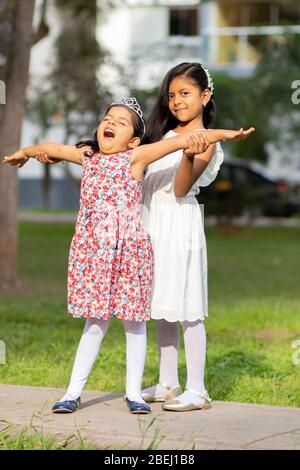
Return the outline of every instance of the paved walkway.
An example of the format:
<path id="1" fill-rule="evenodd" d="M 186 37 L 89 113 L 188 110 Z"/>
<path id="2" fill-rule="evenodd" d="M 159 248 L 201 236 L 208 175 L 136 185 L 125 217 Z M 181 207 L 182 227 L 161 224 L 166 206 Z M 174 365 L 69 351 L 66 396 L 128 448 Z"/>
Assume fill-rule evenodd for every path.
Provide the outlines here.
<path id="1" fill-rule="evenodd" d="M 51 406 L 62 394 L 63 390 L 51 388 L 27 387 L 11 385 L 0 385 L 0 429 L 6 427 L 8 422 L 23 426 L 31 423 L 45 433 L 49 432 L 60 437 L 80 432 L 82 438 L 95 444 L 100 449 L 148 449 L 151 443 L 155 444 L 150 448 L 183 450 L 204 449 L 279 449 L 300 450 L 300 408 L 277 407 L 260 405 L 223 402 L 213 402 L 213 406 L 210 410 L 181 413 L 163 411 L 159 403 L 152 405 L 152 414 L 142 416 L 130 415 L 121 396 L 106 392 L 88 391 L 83 392 L 83 405 L 75 414 L 65 415 L 55 415 L 51 413 Z"/>

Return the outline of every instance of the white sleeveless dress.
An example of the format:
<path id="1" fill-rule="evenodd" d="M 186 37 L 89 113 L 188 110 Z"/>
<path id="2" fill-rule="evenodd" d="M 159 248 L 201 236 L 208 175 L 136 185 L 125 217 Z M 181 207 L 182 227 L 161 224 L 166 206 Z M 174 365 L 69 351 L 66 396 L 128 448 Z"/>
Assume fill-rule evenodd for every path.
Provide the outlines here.
<path id="1" fill-rule="evenodd" d="M 206 169 L 185 197 L 176 198 L 173 191 L 175 177 L 182 155 L 182 150 L 174 152 L 148 166 L 145 175 L 143 183 L 143 196 L 142 219 L 145 227 L 149 232 L 153 247 L 154 255 L 154 280 L 152 297 L 151 318 L 156 319 L 164 319 L 170 322 L 181 321 L 194 321 L 199 319 L 204 320 L 208 314 L 207 285 L 207 260 L 206 243 L 204 231 L 203 213 L 195 197 L 199 192 L 199 186 L 208 186 L 216 177 L 224 157 L 221 146 L 218 142 L 216 146 L 216 151 Z M 169 131 L 163 138 L 170 138 L 177 134 L 173 131 Z"/>

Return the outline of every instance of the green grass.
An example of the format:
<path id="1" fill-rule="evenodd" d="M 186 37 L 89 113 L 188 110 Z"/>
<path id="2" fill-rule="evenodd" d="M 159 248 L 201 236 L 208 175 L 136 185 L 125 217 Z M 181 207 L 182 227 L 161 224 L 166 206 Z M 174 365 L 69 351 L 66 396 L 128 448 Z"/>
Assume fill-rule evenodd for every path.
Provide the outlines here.
<path id="1" fill-rule="evenodd" d="M 206 322 L 208 337 L 206 384 L 212 399 L 289 406 L 300 406 L 300 366 L 292 363 L 292 342 L 300 337 L 299 267 L 300 263 L 300 229 L 269 228 L 265 229 L 239 229 L 231 236 L 220 236 L 214 228 L 207 231 L 209 273 L 209 316 Z M 66 387 L 84 323 L 82 319 L 73 319 L 67 316 L 66 305 L 66 279 L 68 250 L 73 231 L 73 225 L 25 223 L 20 225 L 20 275 L 22 283 L 18 291 L 1 293 L 0 308 L 0 340 L 6 341 L 7 355 L 7 365 L 0 365 L 0 382 L 35 386 Z M 125 340 L 121 322 L 113 319 L 86 388 L 121 392 L 125 390 Z M 144 380 L 145 387 L 154 383 L 158 380 L 158 361 L 155 334 L 155 322 L 148 323 L 148 352 Z M 180 355 L 179 370 L 181 385 L 185 384 L 185 364 L 182 344 Z"/>
<path id="2" fill-rule="evenodd" d="M 11 425 L 0 432 L 0 450 L 94 450 L 97 448 L 92 444 L 88 443 L 83 440 L 80 433 L 67 435 L 59 438 L 47 433 L 45 434 L 31 424 L 27 426 L 19 427 Z"/>

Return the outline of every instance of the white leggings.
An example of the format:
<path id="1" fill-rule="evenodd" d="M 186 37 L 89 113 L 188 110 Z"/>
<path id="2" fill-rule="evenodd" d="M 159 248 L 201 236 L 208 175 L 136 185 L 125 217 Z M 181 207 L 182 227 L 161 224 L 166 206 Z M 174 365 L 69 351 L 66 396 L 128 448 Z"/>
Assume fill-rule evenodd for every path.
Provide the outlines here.
<path id="1" fill-rule="evenodd" d="M 201 392 L 205 389 L 204 381 L 204 377 L 206 354 L 206 333 L 203 321 L 198 320 L 193 322 L 186 321 L 182 322 L 185 351 L 187 371 L 187 377 L 186 388 L 195 390 Z M 178 386 L 179 382 L 178 377 L 178 355 L 180 344 L 180 340 L 178 322 L 169 322 L 165 320 L 157 320 L 156 323 L 158 343 L 158 348 L 160 364 L 160 371 L 159 382 L 174 387 Z"/>
<path id="2" fill-rule="evenodd" d="M 100 320 L 93 318 L 86 319 L 86 321 L 83 333 L 79 343 L 74 363 L 70 382 L 66 394 L 62 397 L 60 401 L 71 400 L 77 399 L 81 394 L 99 352 L 100 346 L 109 326 L 110 320 Z M 146 354 L 146 322 L 142 321 L 138 322 L 134 321 L 122 320 L 126 337 L 126 395 L 130 400 L 139 401 L 143 401 L 141 394 L 141 385 L 144 369 Z"/>

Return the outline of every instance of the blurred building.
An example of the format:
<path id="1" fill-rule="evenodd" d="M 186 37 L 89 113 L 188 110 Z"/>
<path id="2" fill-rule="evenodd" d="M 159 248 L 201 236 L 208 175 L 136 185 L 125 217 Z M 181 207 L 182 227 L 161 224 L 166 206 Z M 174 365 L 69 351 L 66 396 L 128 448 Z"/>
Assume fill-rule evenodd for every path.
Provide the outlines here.
<path id="1" fill-rule="evenodd" d="M 240 75 L 251 72 L 255 66 L 259 57 L 258 49 L 267 38 L 274 37 L 279 38 L 291 32 L 300 33 L 300 6 L 299 1 L 289 0 L 264 1 L 256 0 L 242 2 L 236 1 L 219 0 L 217 1 L 203 2 L 200 8 L 200 15 L 203 19 L 201 36 L 202 40 L 202 50 L 204 61 L 215 70 L 223 70 Z"/>
<path id="2" fill-rule="evenodd" d="M 300 0 L 209 0 L 185 0 L 127 0 L 121 2 L 121 6 L 112 10 L 105 23 L 99 27 L 99 39 L 111 52 L 114 58 L 125 65 L 132 59 L 135 64 L 135 77 L 142 87 L 150 85 L 159 78 L 173 65 L 181 61 L 202 61 L 213 71 L 221 70 L 238 76 L 251 74 L 259 58 L 258 49 L 267 38 L 273 37 L 277 38 L 291 32 L 300 33 Z"/>
<path id="3" fill-rule="evenodd" d="M 137 88 L 149 88 L 158 84 L 169 68 L 183 61 L 201 61 L 212 71 L 223 71 L 236 76 L 251 75 L 259 58 L 259 46 L 268 38 L 273 37 L 277 39 L 291 32 L 300 33 L 300 0 L 210 0 L 125 0 L 117 2 L 117 6 L 109 11 L 102 20 L 99 16 L 97 36 L 99 41 L 111 54 L 114 61 L 122 65 L 128 76 L 123 84 L 113 68 L 108 65 L 101 68 L 101 76 L 105 78 L 104 82 L 112 89 L 115 96 L 127 94 L 127 83 Z M 48 71 L 54 59 L 54 41 L 63 27 L 63 19 L 53 0 L 48 0 L 46 21 L 50 28 L 48 36 L 34 46 L 31 53 L 30 74 L 32 84 L 42 78 Z M 43 168 L 33 160 L 20 171 L 21 189 L 20 204 L 29 207 L 41 207 Z M 62 166 L 58 165 L 50 169 L 55 180 L 56 190 L 51 197 L 51 206 L 56 207 L 76 207 L 73 195 L 74 191 L 66 182 Z M 39 128 L 27 119 L 24 124 L 22 145 L 28 145 L 40 139 L 59 140 L 63 139 L 59 121 L 47 136 L 41 136 Z M 280 160 L 272 148 L 270 166 L 280 168 Z M 35 22 L 37 23 L 43 0 L 36 0 Z M 72 171 L 80 175 L 80 168 L 72 167 Z"/>

